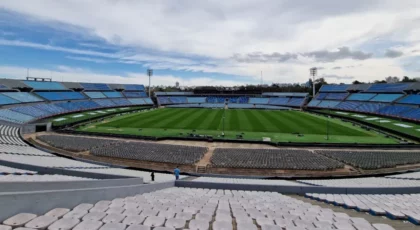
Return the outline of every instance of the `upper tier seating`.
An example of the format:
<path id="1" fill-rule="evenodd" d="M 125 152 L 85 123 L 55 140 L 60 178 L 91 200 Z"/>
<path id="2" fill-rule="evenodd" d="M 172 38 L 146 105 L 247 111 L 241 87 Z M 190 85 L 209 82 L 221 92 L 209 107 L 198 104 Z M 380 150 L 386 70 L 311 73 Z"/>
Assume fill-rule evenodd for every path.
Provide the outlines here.
<path id="1" fill-rule="evenodd" d="M 203 147 L 190 146 L 174 145 L 160 144 L 140 142 L 132 142 L 128 143 L 121 141 L 114 145 L 103 147 L 95 148 L 91 149 L 91 154 L 97 156 L 120 158 L 136 160 L 155 162 L 160 162 L 178 164 L 193 164 L 199 161 L 204 155 L 207 151 L 207 148 Z"/>
<path id="2" fill-rule="evenodd" d="M 325 99 L 328 94 L 328 93 L 319 92 L 316 96 L 317 101 L 318 100 L 322 100 Z"/>
<path id="3" fill-rule="evenodd" d="M 126 99 L 123 98 L 119 99 L 111 99 L 116 105 L 120 106 L 124 106 L 131 105 L 131 103 Z"/>
<path id="4" fill-rule="evenodd" d="M 101 92 L 84 92 L 87 96 L 93 99 L 104 98 L 108 98 Z"/>
<path id="5" fill-rule="evenodd" d="M 70 100 L 75 100 L 86 99 L 86 98 L 82 93 L 78 92 L 36 92 L 36 94 L 46 99 L 51 101 Z"/>
<path id="6" fill-rule="evenodd" d="M 313 101 L 312 99 L 308 105 L 308 107 L 315 107 L 321 103 L 321 101 L 319 100 L 313 99 Z"/>
<path id="7" fill-rule="evenodd" d="M 144 92 L 123 92 L 124 95 L 128 98 L 136 98 L 147 97 L 146 93 Z"/>
<path id="8" fill-rule="evenodd" d="M 377 95 L 378 94 L 366 93 L 353 93 L 355 94 L 351 94 L 347 99 L 349 101 L 368 101 Z"/>
<path id="9" fill-rule="evenodd" d="M 111 89 L 107 84 L 99 83 L 80 83 L 80 84 L 85 90 L 90 91 L 104 91 L 111 90 Z"/>
<path id="10" fill-rule="evenodd" d="M 130 91 L 145 91 L 145 89 L 144 85 L 134 85 L 127 84 L 123 85 L 125 90 Z"/>
<path id="11" fill-rule="evenodd" d="M 326 170 L 340 168 L 344 167 L 341 163 L 311 152 L 304 150 L 274 149 L 229 149 L 217 148 L 214 152 L 211 160 L 213 167 L 234 168 L 249 168 L 272 169 L 284 169 L 307 170 Z"/>
<path id="12" fill-rule="evenodd" d="M 349 87 L 349 85 L 344 85 L 345 84 L 341 85 L 323 85 L 319 91 L 322 92 L 345 92 Z"/>
<path id="13" fill-rule="evenodd" d="M 420 95 L 408 95 L 408 96 L 398 101 L 398 103 L 405 104 L 409 104 L 420 105 Z"/>
<path id="14" fill-rule="evenodd" d="M 67 88 L 62 85 L 62 84 L 58 82 L 54 82 L 32 81 L 22 81 L 31 88 L 32 88 L 36 90 L 66 90 Z"/>
<path id="15" fill-rule="evenodd" d="M 95 100 L 93 101 L 103 107 L 111 107 L 118 106 L 110 99 L 106 99 L 102 100 Z"/>
<path id="16" fill-rule="evenodd" d="M 370 101 L 375 102 L 392 102 L 403 96 L 403 94 L 379 94 L 377 95 L 370 100 Z"/>
<path id="17" fill-rule="evenodd" d="M 8 97 L 12 98 L 16 100 L 24 103 L 29 102 L 38 102 L 43 101 L 42 99 L 35 96 L 29 93 L 23 92 L 6 92 L 2 94 Z M 1 103 L 1 98 L 0 101 Z"/>
<path id="18" fill-rule="evenodd" d="M 152 100 L 149 98 L 143 98 L 143 100 L 147 103 L 145 104 L 152 105 L 154 104 Z"/>
<path id="19" fill-rule="evenodd" d="M 206 97 L 187 97 L 187 102 L 190 103 L 206 103 Z"/>
<path id="20" fill-rule="evenodd" d="M 249 103 L 252 104 L 269 104 L 269 98 L 249 98 Z"/>
<path id="21" fill-rule="evenodd" d="M 325 99 L 330 100 L 344 100 L 348 95 L 348 93 L 328 93 L 325 98 Z"/>
<path id="22" fill-rule="evenodd" d="M 104 95 L 109 98 L 120 98 L 124 96 L 119 92 L 103 92 Z"/>
<path id="23" fill-rule="evenodd" d="M 4 95 L 0 94 L 0 105 L 15 104 L 21 103 L 20 102 L 20 101 L 13 99 Z"/>
<path id="24" fill-rule="evenodd" d="M 157 97 L 157 101 L 158 99 L 159 104 L 163 105 L 167 104 L 171 104 L 172 103 L 169 99 L 169 97 Z"/>
<path id="25" fill-rule="evenodd" d="M 371 169 L 388 168 L 395 167 L 399 165 L 414 164 L 420 163 L 420 152 L 416 151 L 363 151 L 327 150 L 320 150 L 316 152 L 338 160 L 356 167 L 364 169 Z"/>
<path id="26" fill-rule="evenodd" d="M 274 105 L 287 105 L 288 102 L 290 98 L 286 97 L 274 97 L 269 99 L 269 104 Z"/>
<path id="27" fill-rule="evenodd" d="M 367 92 L 382 92 L 386 93 L 393 92 L 401 92 L 411 85 L 410 84 L 404 83 L 397 83 L 393 84 L 374 84 L 369 87 L 366 91 Z"/>

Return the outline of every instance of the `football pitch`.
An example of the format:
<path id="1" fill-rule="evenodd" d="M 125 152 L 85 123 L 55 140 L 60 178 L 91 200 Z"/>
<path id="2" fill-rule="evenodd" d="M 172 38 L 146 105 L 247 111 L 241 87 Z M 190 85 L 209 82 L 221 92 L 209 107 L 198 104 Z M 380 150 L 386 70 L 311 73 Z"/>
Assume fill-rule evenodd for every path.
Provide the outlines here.
<path id="1" fill-rule="evenodd" d="M 197 135 L 210 135 L 214 138 L 236 139 L 240 135 L 247 140 L 263 140 L 263 138 L 269 138 L 275 142 L 311 142 L 334 143 L 373 143 L 390 144 L 397 143 L 396 139 L 387 138 L 381 134 L 363 129 L 348 122 L 344 122 L 340 120 L 298 111 L 251 110 L 241 109 L 206 109 L 184 108 L 165 108 L 146 111 L 115 117 L 101 122 L 79 127 L 81 131 L 149 136 L 164 137 L 186 137 L 188 133 L 193 133 Z M 224 130 L 225 137 L 220 136 Z"/>

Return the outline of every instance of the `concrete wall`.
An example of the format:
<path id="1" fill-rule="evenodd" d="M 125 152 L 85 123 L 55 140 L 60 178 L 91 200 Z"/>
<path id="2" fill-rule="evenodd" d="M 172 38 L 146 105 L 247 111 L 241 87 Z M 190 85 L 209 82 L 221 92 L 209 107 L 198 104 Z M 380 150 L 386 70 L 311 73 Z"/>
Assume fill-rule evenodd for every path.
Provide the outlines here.
<path id="1" fill-rule="evenodd" d="M 32 191 L 53 190 L 76 189 L 85 189 L 103 187 L 127 186 L 130 185 L 143 184 L 143 178 L 134 178 L 132 179 L 123 179 L 101 180 L 79 181 L 65 181 L 43 182 L 2 182 L 0 188 L 0 193 L 9 192 L 27 192 Z"/>
<path id="2" fill-rule="evenodd" d="M 101 200 L 111 200 L 117 198 L 122 198 L 135 195 L 172 187 L 174 186 L 174 182 L 165 182 L 167 183 L 148 184 L 140 184 L 124 186 L 91 188 L 87 189 L 74 189 L 58 190 L 40 191 L 26 192 L 0 193 L 0 222 L 12 216 L 22 212 L 31 213 L 42 215 L 54 208 L 72 208 L 82 203 L 91 203 L 93 204 Z"/>
<path id="3" fill-rule="evenodd" d="M 174 185 L 177 187 L 203 188 L 214 189 L 242 190 L 251 191 L 266 191 L 277 192 L 287 194 L 298 194 L 303 195 L 306 193 L 317 193 L 340 194 L 405 194 L 420 193 L 420 187 L 396 187 L 398 188 L 390 187 L 385 188 L 371 187 L 372 188 L 366 187 L 354 188 L 336 187 L 314 186 L 291 186 L 269 185 L 241 184 L 216 183 L 208 182 L 200 182 L 177 180 Z"/>

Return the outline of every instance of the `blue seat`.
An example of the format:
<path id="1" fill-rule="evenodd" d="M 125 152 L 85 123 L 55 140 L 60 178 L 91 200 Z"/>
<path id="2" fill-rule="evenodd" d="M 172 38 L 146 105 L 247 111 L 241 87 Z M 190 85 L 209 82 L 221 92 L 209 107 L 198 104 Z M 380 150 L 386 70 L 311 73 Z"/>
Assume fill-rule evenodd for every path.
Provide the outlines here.
<path id="1" fill-rule="evenodd" d="M 298 107 L 302 106 L 305 100 L 305 98 L 297 97 L 293 97 L 288 101 L 287 106 Z"/>
<path id="2" fill-rule="evenodd" d="M 149 98 L 143 98 L 143 99 L 146 103 L 148 105 L 152 105 L 155 103 Z"/>
<path id="3" fill-rule="evenodd" d="M 179 96 L 175 97 L 169 97 L 169 102 L 170 100 L 171 104 L 186 104 L 187 102 L 187 97 Z"/>
<path id="4" fill-rule="evenodd" d="M 14 99 L 1 94 L 0 95 L 0 105 L 14 104 L 18 104 L 22 102 L 19 101 Z"/>
<path id="5" fill-rule="evenodd" d="M 342 102 L 335 107 L 337 109 L 346 110 L 350 110 L 350 111 L 354 110 L 363 103 L 359 102 L 353 101 L 345 101 L 343 102 Z"/>
<path id="6" fill-rule="evenodd" d="M 59 114 L 68 112 L 69 111 L 61 107 L 57 106 L 54 104 L 36 104 L 32 106 L 34 107 L 41 110 L 47 111 L 52 114 Z"/>
<path id="7" fill-rule="evenodd" d="M 130 101 L 126 100 L 128 99 L 120 98 L 122 99 L 112 99 L 112 100 L 116 105 L 121 106 L 126 106 L 131 105 Z"/>
<path id="8" fill-rule="evenodd" d="M 413 109 L 412 107 L 400 105 L 389 105 L 391 106 L 386 106 L 382 108 L 381 108 L 376 112 L 383 115 L 395 116 L 399 116 L 403 113 L 407 112 Z"/>
<path id="9" fill-rule="evenodd" d="M 274 105 L 287 105 L 288 102 L 290 98 L 286 97 L 273 97 L 269 99 L 269 104 Z"/>
<path id="10" fill-rule="evenodd" d="M 187 102 L 190 103 L 206 103 L 206 99 L 208 98 L 205 97 L 187 97 Z"/>
<path id="11" fill-rule="evenodd" d="M 371 113 L 375 113 L 381 108 L 385 106 L 386 106 L 386 104 L 380 103 L 370 103 L 366 102 L 368 103 L 363 103 L 358 107 L 354 110 L 357 111 Z"/>
<path id="12" fill-rule="evenodd" d="M 7 109 L 3 109 L 1 110 L 0 111 L 0 120 L 3 120 L 15 123 L 18 123 L 22 124 L 30 121 L 34 119 L 35 119 L 35 117 L 24 114 Z"/>
<path id="13" fill-rule="evenodd" d="M 167 104 L 171 104 L 172 103 L 169 99 L 169 97 L 157 97 L 157 101 L 158 99 L 159 104 L 163 105 Z"/>
<path id="14" fill-rule="evenodd" d="M 339 101 L 332 101 L 324 100 L 320 102 L 316 107 L 323 108 L 335 108 L 335 106 L 336 106 L 341 102 Z"/>
<path id="15" fill-rule="evenodd" d="M 106 96 L 101 92 L 84 92 L 87 96 L 93 99 L 104 98 L 106 98 Z"/>
<path id="16" fill-rule="evenodd" d="M 403 96 L 403 94 L 379 94 L 377 95 L 370 100 L 370 101 L 375 102 L 392 102 Z"/>
<path id="17" fill-rule="evenodd" d="M 323 85 L 319 91 L 322 92 L 344 92 L 348 89 L 350 85 L 340 84 L 342 85 Z"/>
<path id="18" fill-rule="evenodd" d="M 325 99 L 330 100 L 344 100 L 348 95 L 348 93 L 328 93 L 325 98 Z"/>
<path id="19" fill-rule="evenodd" d="M 420 121 L 420 108 L 416 108 L 418 109 L 414 109 L 408 112 L 402 114 L 402 118 L 403 117 L 415 120 Z"/>
<path id="20" fill-rule="evenodd" d="M 10 110 L 24 114 L 34 117 L 38 118 L 45 117 L 52 115 L 53 114 L 46 110 L 41 110 L 33 106 L 19 106 L 11 108 L 10 109 Z"/>
<path id="21" fill-rule="evenodd" d="M 382 92 L 386 93 L 393 92 L 401 92 L 410 86 L 410 84 L 404 83 L 398 83 L 390 84 L 384 83 L 382 84 L 374 84 L 367 89 L 366 92 Z"/>
<path id="22" fill-rule="evenodd" d="M 31 94 L 26 92 L 4 92 L 6 93 L 1 93 L 6 96 L 14 99 L 18 101 L 26 103 L 29 102 L 38 102 L 43 101 L 42 99 Z"/>
<path id="23" fill-rule="evenodd" d="M 145 91 L 145 89 L 144 85 L 126 85 L 128 84 L 124 85 L 124 89 L 130 91 Z"/>
<path id="24" fill-rule="evenodd" d="M 102 107 L 112 107 L 117 105 L 110 99 L 105 99 L 103 100 L 94 100 L 94 102 L 95 102 L 101 106 Z"/>
<path id="25" fill-rule="evenodd" d="M 368 101 L 377 95 L 378 94 L 368 93 L 356 93 L 352 94 L 345 100 L 350 101 Z"/>
<path id="26" fill-rule="evenodd" d="M 249 103 L 252 104 L 269 104 L 269 98 L 249 98 Z"/>
<path id="27" fill-rule="evenodd" d="M 317 100 L 321 100 L 325 99 L 328 94 L 328 93 L 319 92 L 316 97 Z"/>
<path id="28" fill-rule="evenodd" d="M 146 93 L 144 92 L 123 92 L 124 95 L 128 98 L 136 98 L 147 97 Z"/>
<path id="29" fill-rule="evenodd" d="M 111 91 L 113 92 L 103 92 L 104 95 L 109 98 L 121 98 L 124 96 L 119 92 Z"/>
<path id="30" fill-rule="evenodd" d="M 65 90 L 68 89 L 58 82 L 51 82 L 33 81 L 22 81 L 31 88 L 32 88 L 36 90 Z"/>
<path id="31" fill-rule="evenodd" d="M 111 90 L 111 89 L 107 84 L 99 83 L 80 83 L 80 85 L 85 89 L 83 90 L 94 91 L 104 91 Z"/>
<path id="32" fill-rule="evenodd" d="M 128 100 L 132 103 L 130 104 L 137 105 L 145 105 L 146 103 L 143 98 L 129 98 Z"/>
<path id="33" fill-rule="evenodd" d="M 398 101 L 398 103 L 405 104 L 409 104 L 420 105 L 420 95 L 408 95 L 408 96 Z"/>
<path id="34" fill-rule="evenodd" d="M 320 103 L 322 102 L 319 100 L 313 99 L 313 101 L 312 99 L 308 105 L 308 107 L 315 107 Z"/>
<path id="35" fill-rule="evenodd" d="M 78 92 L 36 92 L 36 94 L 46 99 L 51 101 L 70 100 L 75 100 L 86 99 L 86 98 L 82 93 Z"/>

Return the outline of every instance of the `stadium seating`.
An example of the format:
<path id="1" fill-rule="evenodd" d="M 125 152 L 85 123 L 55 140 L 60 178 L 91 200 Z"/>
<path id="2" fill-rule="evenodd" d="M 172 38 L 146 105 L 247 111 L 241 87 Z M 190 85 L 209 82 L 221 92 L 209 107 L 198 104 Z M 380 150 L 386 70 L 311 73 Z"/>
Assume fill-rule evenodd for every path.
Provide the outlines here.
<path id="1" fill-rule="evenodd" d="M 130 91 L 145 91 L 145 89 L 144 85 L 135 85 L 125 84 L 124 87 L 125 90 Z"/>
<path id="2" fill-rule="evenodd" d="M 5 92 L 1 94 L 11 98 L 12 98 L 16 100 L 24 103 L 31 102 L 38 102 L 43 101 L 42 99 L 33 95 L 29 93 L 23 92 Z M 2 101 L 0 97 L 0 104 L 1 102 Z"/>
<path id="3" fill-rule="evenodd" d="M 274 105 L 283 105 L 283 106 L 287 105 L 287 102 L 288 104 L 290 98 L 286 97 L 274 97 L 269 99 L 269 104 Z"/>
<path id="4" fill-rule="evenodd" d="M 398 103 L 405 104 L 407 104 L 420 105 L 420 95 L 408 95 L 408 96 L 398 101 Z"/>
<path id="5" fill-rule="evenodd" d="M 54 147 L 63 149 L 71 151 L 76 151 L 78 152 L 90 150 L 94 148 L 97 148 L 105 146 L 114 145 L 118 143 L 118 141 L 111 140 L 109 139 L 93 138 L 81 137 L 77 136 L 55 135 L 43 135 L 36 138 Z"/>
<path id="6" fill-rule="evenodd" d="M 315 107 L 321 103 L 321 100 L 318 100 L 314 99 L 313 101 L 312 99 L 308 105 L 308 107 Z"/>
<path id="7" fill-rule="evenodd" d="M 323 85 L 319 91 L 322 92 L 345 92 L 349 87 L 349 85 L 344 85 L 345 84 L 341 85 Z"/>
<path id="8" fill-rule="evenodd" d="M 259 109 L 263 109 L 278 110 L 290 110 L 290 108 L 286 107 L 279 106 L 267 105 L 263 105 L 257 104 L 256 103 L 255 108 Z"/>
<path id="9" fill-rule="evenodd" d="M 335 105 L 335 109 L 345 110 L 350 111 L 354 110 L 363 103 L 355 101 L 345 101 L 343 102 L 342 102 L 336 106 Z"/>
<path id="10" fill-rule="evenodd" d="M 190 103 L 206 103 L 206 97 L 187 97 L 187 102 Z"/>
<path id="11" fill-rule="evenodd" d="M 149 98 L 143 98 L 143 100 L 147 103 L 145 104 L 152 105 L 155 103 Z"/>
<path id="12" fill-rule="evenodd" d="M 0 175 L 0 183 L 7 182 L 41 182 L 62 181 L 85 181 L 94 180 L 96 179 L 88 178 L 71 176 L 59 175 Z"/>
<path id="13" fill-rule="evenodd" d="M 213 167 L 238 168 L 249 168 L 272 169 L 284 169 L 307 170 L 329 170 L 343 167 L 343 164 L 317 154 L 304 150 L 292 150 L 270 149 L 230 149 L 216 148 L 211 159 Z"/>
<path id="14" fill-rule="evenodd" d="M 355 107 L 355 111 L 370 113 L 374 113 L 380 109 L 381 108 L 387 105 L 383 103 L 362 103 L 361 105 L 356 108 Z"/>
<path id="15" fill-rule="evenodd" d="M 320 92 L 316 95 L 316 99 L 318 100 L 322 100 L 325 99 L 328 94 L 329 93 Z"/>
<path id="16" fill-rule="evenodd" d="M 101 92 L 95 92 L 91 91 L 93 92 L 85 92 L 85 94 L 89 97 L 93 99 L 104 98 L 108 98 Z"/>
<path id="17" fill-rule="evenodd" d="M 65 109 L 69 111 L 79 111 L 93 109 L 102 107 L 93 101 L 73 101 L 71 102 L 64 102 L 54 104 Z"/>
<path id="18" fill-rule="evenodd" d="M 420 181 L 410 180 L 403 180 L 393 179 L 381 177 L 365 177 L 363 178 L 357 178 L 335 179 L 309 180 L 299 180 L 297 181 L 312 185 L 320 186 L 343 187 L 420 187 Z"/>
<path id="19" fill-rule="evenodd" d="M 269 104 L 269 98 L 249 98 L 249 103 L 252 104 Z"/>
<path id="20" fill-rule="evenodd" d="M 122 99 L 111 99 L 113 103 L 114 103 L 119 106 L 126 106 L 131 105 L 130 101 L 129 101 L 126 99 L 120 98 Z"/>
<path id="21" fill-rule="evenodd" d="M 118 105 L 116 104 L 110 99 L 105 99 L 103 100 L 93 100 L 94 102 L 103 107 L 114 107 Z"/>
<path id="22" fill-rule="evenodd" d="M 403 96 L 403 94 L 379 94 L 377 95 L 370 100 L 370 101 L 375 102 L 392 102 Z"/>
<path id="23" fill-rule="evenodd" d="M 343 100 L 349 95 L 346 93 L 328 93 L 324 99 L 331 100 Z"/>
<path id="24" fill-rule="evenodd" d="M 121 141 L 115 145 L 111 145 L 104 147 L 100 147 L 91 149 L 91 154 L 97 156 L 101 156 L 145 161 L 158 162 L 178 164 L 191 164 L 195 163 L 200 160 L 207 151 L 208 148 L 191 146 L 173 145 L 159 144 L 138 142 L 134 142 L 126 143 Z"/>
<path id="25" fill-rule="evenodd" d="M 342 150 L 338 151 L 334 150 L 328 151 L 327 149 L 322 151 L 316 151 L 316 152 L 345 163 L 359 168 L 366 169 L 392 168 L 399 165 L 414 164 L 420 163 L 420 153 L 417 151 L 348 151 Z"/>
<path id="26" fill-rule="evenodd" d="M 169 100 L 169 97 L 157 97 L 157 99 L 160 105 L 164 105 L 173 103 Z"/>
<path id="27" fill-rule="evenodd" d="M 416 109 L 414 109 L 407 112 L 402 115 L 404 117 L 409 119 L 420 120 L 420 109 L 418 108 Z"/>
<path id="28" fill-rule="evenodd" d="M 307 186 L 306 184 L 298 183 L 293 181 L 283 180 L 274 180 L 256 179 L 236 178 L 228 178 L 208 177 L 200 177 L 196 179 L 193 180 L 196 182 L 209 182 L 213 183 L 230 184 L 242 184 L 263 185 L 270 185 L 291 186 L 303 186 L 301 187 Z"/>
<path id="29" fill-rule="evenodd" d="M 35 90 L 65 90 L 68 89 L 64 87 L 61 83 L 57 82 L 38 81 L 21 81 L 24 83 L 31 88 L 32 88 Z"/>
<path id="30" fill-rule="evenodd" d="M 324 108 L 333 108 L 339 104 L 341 102 L 339 101 L 332 101 L 324 100 L 320 102 L 317 106 L 317 107 Z"/>
<path id="31" fill-rule="evenodd" d="M 382 92 L 386 93 L 395 92 L 401 92 L 403 91 L 411 85 L 407 83 L 396 83 L 394 84 L 374 84 L 369 87 L 366 91 L 367 92 Z"/>
<path id="32" fill-rule="evenodd" d="M 124 95 L 128 98 L 138 98 L 147 97 L 146 93 L 144 92 L 123 92 Z"/>
<path id="33" fill-rule="evenodd" d="M 412 107 L 400 105 L 391 105 L 382 108 L 377 111 L 378 114 L 386 115 L 391 116 L 399 116 L 403 113 L 407 112 L 413 109 Z"/>
<path id="34" fill-rule="evenodd" d="M 13 99 L 4 95 L 0 94 L 0 105 L 15 104 L 21 103 L 20 102 L 20 101 Z"/>
<path id="35" fill-rule="evenodd" d="M 86 98 L 82 93 L 78 92 L 36 92 L 36 94 L 46 99 L 51 101 L 70 100 L 75 100 L 86 99 Z"/>
<path id="36" fill-rule="evenodd" d="M 305 98 L 292 97 L 292 99 L 291 97 L 287 104 L 287 106 L 298 107 L 302 106 L 305 101 Z"/>
<path id="37" fill-rule="evenodd" d="M 144 99 L 142 98 L 130 98 L 128 99 L 131 104 L 136 105 L 145 105 L 146 103 Z"/>
<path id="38" fill-rule="evenodd" d="M 228 108 L 232 108 L 233 110 L 233 108 L 244 109 L 249 109 L 254 108 L 254 105 L 252 104 L 243 104 L 233 103 L 229 103 L 228 106 Z"/>
<path id="39" fill-rule="evenodd" d="M 10 110 L 31 116 L 38 118 L 45 117 L 51 115 L 51 113 L 50 112 L 45 110 L 41 110 L 33 106 L 20 106 L 16 107 L 10 108 Z"/>
<path id="40" fill-rule="evenodd" d="M 2 120 L 14 123 L 22 124 L 30 121 L 35 119 L 35 117 L 24 114 L 7 109 L 0 109 L 0 120 Z"/>
<path id="41" fill-rule="evenodd" d="M 0 90 L 5 90 L 9 89 L 6 85 L 0 84 Z"/>
<path id="42" fill-rule="evenodd" d="M 342 206 L 348 209 L 354 209 L 360 212 L 368 212 L 372 215 L 377 216 L 386 216 L 393 220 L 407 220 L 417 225 L 419 224 L 419 220 L 418 209 L 416 204 L 420 198 L 418 194 L 408 194 L 400 195 L 396 194 L 372 195 L 368 194 L 364 195 L 362 194 L 358 195 L 346 194 L 327 194 L 307 193 L 305 196 L 319 201 L 338 206 Z M 373 229 L 364 227 L 356 229 Z M 361 221 L 359 220 L 360 223 L 366 223 L 365 220 Z"/>
<path id="43" fill-rule="evenodd" d="M 111 90 L 107 84 L 97 83 L 80 83 L 80 85 L 85 89 L 83 90 L 90 91 L 104 91 Z"/>
<path id="44" fill-rule="evenodd" d="M 346 100 L 351 101 L 368 101 L 377 95 L 378 94 L 366 93 L 353 93 L 355 94 L 351 94 Z"/>
<path id="45" fill-rule="evenodd" d="M 169 97 L 169 99 L 172 105 L 173 104 L 183 104 L 187 103 L 187 97 L 182 96 L 178 96 L 176 97 Z"/>
<path id="46" fill-rule="evenodd" d="M 248 229 L 253 230 L 259 229 L 266 230 L 333 229 L 394 230 L 391 226 L 384 224 L 373 224 L 362 218 L 354 218 L 344 213 L 336 212 L 330 209 L 311 204 L 282 194 L 271 192 L 243 191 L 207 189 L 176 188 L 170 188 L 134 196 L 117 198 L 109 201 L 100 201 L 95 204 L 79 204 L 71 210 L 67 208 L 57 207 L 41 216 L 29 213 L 17 214 L 2 222 L 15 226 L 17 221 L 22 226 L 31 227 L 40 225 L 45 229 L 67 229 L 80 230 L 84 229 L 117 230 L 169 230 L 182 229 L 205 230 L 211 229 L 218 230 Z M 59 219 L 52 214 L 60 211 Z"/>
<path id="47" fill-rule="evenodd" d="M 124 96 L 119 92 L 103 92 L 104 95 L 109 98 L 120 98 Z"/>

